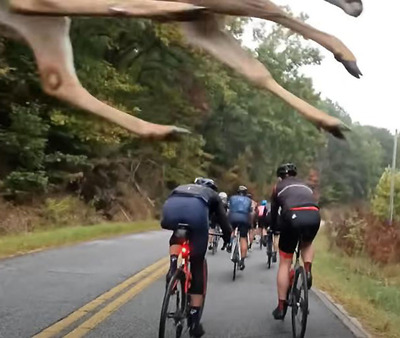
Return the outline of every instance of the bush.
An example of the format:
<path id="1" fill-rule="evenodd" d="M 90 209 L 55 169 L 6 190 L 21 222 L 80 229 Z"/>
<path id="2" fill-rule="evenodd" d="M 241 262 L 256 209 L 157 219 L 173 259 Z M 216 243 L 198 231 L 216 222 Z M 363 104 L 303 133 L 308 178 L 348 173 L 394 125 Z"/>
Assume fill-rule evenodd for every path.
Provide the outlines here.
<path id="1" fill-rule="evenodd" d="M 368 254 L 374 262 L 378 262 L 384 264 L 400 262 L 400 224 L 396 223 L 391 227 L 370 212 L 363 209 L 359 208 L 345 211 L 339 209 L 334 211 L 330 210 L 324 212 L 331 246 L 336 246 L 342 249 L 349 256 Z"/>
<path id="2" fill-rule="evenodd" d="M 366 221 L 360 216 L 358 210 L 345 210 L 340 208 L 330 213 L 325 212 L 325 215 L 329 215 L 330 218 L 326 222 L 331 243 L 343 249 L 349 256 L 360 254 L 365 250 L 364 243 L 365 243 L 364 238 L 367 225 Z"/>
<path id="3" fill-rule="evenodd" d="M 3 187 L 8 193 L 15 194 L 19 192 L 46 192 L 48 184 L 48 178 L 44 171 L 28 172 L 30 171 L 13 171 L 6 177 L 3 183 Z"/>
<path id="4" fill-rule="evenodd" d="M 98 222 L 99 218 L 96 214 L 95 210 L 76 197 L 70 196 L 62 198 L 47 198 L 42 212 L 42 215 L 45 221 L 46 225 L 58 227 L 58 226 L 90 224 Z"/>
<path id="5" fill-rule="evenodd" d="M 387 221 L 389 216 L 390 198 L 391 169 L 387 168 L 383 173 L 379 181 L 375 190 L 375 193 L 371 201 L 371 207 L 372 213 L 382 221 Z M 395 175 L 394 204 L 394 218 L 396 221 L 400 221 L 400 172 L 396 170 Z"/>

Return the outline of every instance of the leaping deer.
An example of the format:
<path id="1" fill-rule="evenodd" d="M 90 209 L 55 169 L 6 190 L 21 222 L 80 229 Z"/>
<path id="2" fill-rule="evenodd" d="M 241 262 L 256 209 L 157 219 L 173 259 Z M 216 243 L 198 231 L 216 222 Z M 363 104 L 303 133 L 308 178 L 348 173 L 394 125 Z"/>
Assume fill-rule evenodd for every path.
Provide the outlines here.
<path id="1" fill-rule="evenodd" d="M 43 89 L 48 94 L 114 123 L 142 137 L 162 138 L 175 133 L 184 133 L 189 131 L 180 127 L 153 124 L 116 109 L 96 99 L 81 85 L 76 74 L 73 59 L 73 52 L 69 35 L 70 23 L 69 16 L 120 16 L 136 18 L 147 18 L 166 21 L 181 21 L 180 27 L 188 43 L 201 48 L 242 75 L 259 88 L 270 91 L 285 101 L 311 122 L 340 138 L 344 137 L 342 132 L 348 128 L 339 120 L 317 109 L 286 90 L 275 81 L 265 66 L 241 48 L 234 38 L 224 31 L 220 21 L 221 15 L 256 17 L 276 22 L 318 43 L 333 53 L 336 59 L 341 62 L 352 75 L 358 78 L 361 74 L 356 64 L 356 59 L 349 49 L 337 38 L 316 29 L 290 16 L 269 0 L 183 0 L 179 1 L 131 0 L 90 0 L 0 0 L 0 34 L 13 37 L 18 36 L 27 42 L 33 50 L 40 75 Z M 350 15 L 358 15 L 353 7 L 349 7 L 348 3 L 361 3 L 361 0 L 326 0 L 342 8 Z"/>

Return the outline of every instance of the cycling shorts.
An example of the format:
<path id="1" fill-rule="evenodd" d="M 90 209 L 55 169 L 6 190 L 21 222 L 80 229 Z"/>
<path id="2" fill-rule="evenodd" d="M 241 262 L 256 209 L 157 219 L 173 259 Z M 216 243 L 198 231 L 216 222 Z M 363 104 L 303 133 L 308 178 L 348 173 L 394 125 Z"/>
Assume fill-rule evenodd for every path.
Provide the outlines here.
<path id="1" fill-rule="evenodd" d="M 165 229 L 172 230 L 177 229 L 179 223 L 188 224 L 190 228 L 189 239 L 191 256 L 200 256 L 204 257 L 207 249 L 209 222 L 209 211 L 207 206 L 201 199 L 194 197 L 172 196 L 165 201 L 162 211 L 162 216 L 161 227 Z"/>
<path id="2" fill-rule="evenodd" d="M 238 228 L 238 229 L 240 233 L 240 237 L 247 237 L 248 232 L 251 227 L 250 221 L 249 214 L 237 213 L 230 213 L 228 217 L 231 224 L 233 228 L 234 229 Z"/>
<path id="3" fill-rule="evenodd" d="M 303 243 L 312 243 L 320 227 L 320 214 L 318 208 L 312 207 L 309 208 L 305 207 L 301 208 L 294 208 L 288 211 L 283 215 L 279 242 L 279 250 L 290 257 L 292 256 L 296 248 L 298 241 L 301 239 Z"/>

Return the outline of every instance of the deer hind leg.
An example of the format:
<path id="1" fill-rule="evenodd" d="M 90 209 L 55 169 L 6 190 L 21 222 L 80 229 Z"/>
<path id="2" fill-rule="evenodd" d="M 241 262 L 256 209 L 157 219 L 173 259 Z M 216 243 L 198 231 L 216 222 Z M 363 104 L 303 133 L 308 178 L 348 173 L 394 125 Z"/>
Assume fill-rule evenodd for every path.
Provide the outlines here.
<path id="1" fill-rule="evenodd" d="M 199 21 L 187 23 L 181 23 L 182 30 L 189 44 L 199 47 L 205 50 L 222 62 L 226 64 L 242 75 L 259 88 L 269 91 L 281 98 L 295 109 L 307 119 L 319 127 L 323 128 L 338 138 L 344 138 L 342 131 L 348 129 L 341 121 L 321 111 L 302 100 L 286 90 L 277 83 L 263 64 L 254 58 L 240 47 L 233 37 L 220 30 L 217 18 L 213 15 L 203 15 L 203 19 Z"/>
<path id="2" fill-rule="evenodd" d="M 179 132 L 188 132 L 184 129 L 173 126 L 165 126 L 150 123 L 118 110 L 100 101 L 91 95 L 87 90 L 83 88 L 78 79 L 74 68 L 72 48 L 69 36 L 70 19 L 63 17 L 54 18 L 48 17 L 28 17 L 12 14 L 0 8 L 0 23 L 12 28 L 28 42 L 34 52 L 38 66 L 44 91 L 48 94 L 86 111 L 103 118 L 120 126 L 142 137 L 148 137 L 161 138 Z"/>
<path id="3" fill-rule="evenodd" d="M 36 0 L 10 0 L 10 10 L 16 13 L 31 15 L 38 15 L 67 16 L 77 15 L 81 16 L 85 15 L 92 16 L 119 16 L 149 18 L 157 18 L 169 20 L 185 20 L 190 18 L 198 12 L 203 10 L 204 8 L 185 3 L 168 1 L 148 0 L 115 0 L 111 1 L 107 0 Z"/>
<path id="4" fill-rule="evenodd" d="M 362 74 L 357 65 L 356 59 L 354 55 L 341 40 L 333 36 L 323 32 L 303 22 L 292 17 L 272 2 L 268 0 L 222 0 L 218 1 L 212 0 L 183 0 L 196 5 L 198 4 L 204 6 L 217 13 L 239 16 L 255 17 L 275 22 L 282 25 L 303 36 L 304 38 L 313 40 L 331 52 L 332 52 L 336 59 L 343 64 L 347 71 L 352 75 L 359 78 Z"/>

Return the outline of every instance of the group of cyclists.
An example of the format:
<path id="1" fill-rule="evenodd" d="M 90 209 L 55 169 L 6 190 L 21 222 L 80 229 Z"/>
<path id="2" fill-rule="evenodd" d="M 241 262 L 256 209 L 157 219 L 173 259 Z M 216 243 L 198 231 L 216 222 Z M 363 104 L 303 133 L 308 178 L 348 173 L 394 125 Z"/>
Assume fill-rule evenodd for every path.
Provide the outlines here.
<path id="1" fill-rule="evenodd" d="M 236 228 L 240 236 L 241 258 L 238 269 L 245 270 L 245 261 L 248 249 L 253 241 L 257 223 L 259 234 L 265 246 L 268 228 L 274 235 L 274 247 L 273 262 L 277 262 L 277 253 L 279 249 L 279 265 L 277 277 L 278 303 L 272 314 L 275 319 L 283 320 L 286 314 L 288 305 L 286 298 L 290 283 L 290 270 L 295 249 L 301 237 L 301 253 L 307 277 L 308 289 L 312 284 L 311 268 L 314 254 L 312 243 L 319 229 L 320 223 L 319 207 L 312 190 L 307 184 L 297 177 L 297 167 L 292 163 L 287 163 L 278 167 L 277 171 L 278 183 L 273 187 L 269 205 L 266 199 L 259 204 L 253 200 L 246 187 L 242 185 L 238 187 L 237 193 L 229 197 L 223 192 L 218 193 L 218 187 L 211 178 L 196 178 L 193 184 L 180 185 L 173 190 L 163 205 L 161 225 L 163 229 L 176 230 L 180 224 L 188 224 L 190 228 L 189 238 L 190 244 L 190 266 L 192 277 L 190 288 L 190 308 L 188 321 L 190 337 L 201 337 L 205 333 L 200 320 L 206 282 L 205 277 L 205 257 L 208 245 L 212 240 L 209 234 L 209 228 L 215 229 L 216 225 L 220 227 L 224 243 L 222 248 L 230 252 L 232 248 L 231 242 Z M 166 277 L 167 284 L 177 269 L 178 257 L 181 251 L 181 240 L 173 234 L 170 239 L 170 267 Z"/>

